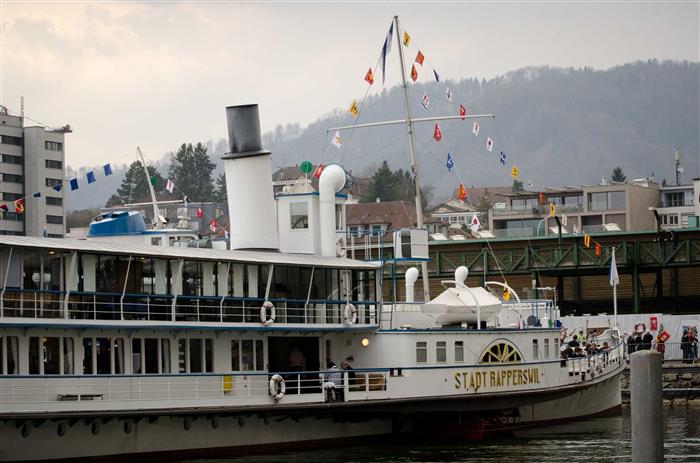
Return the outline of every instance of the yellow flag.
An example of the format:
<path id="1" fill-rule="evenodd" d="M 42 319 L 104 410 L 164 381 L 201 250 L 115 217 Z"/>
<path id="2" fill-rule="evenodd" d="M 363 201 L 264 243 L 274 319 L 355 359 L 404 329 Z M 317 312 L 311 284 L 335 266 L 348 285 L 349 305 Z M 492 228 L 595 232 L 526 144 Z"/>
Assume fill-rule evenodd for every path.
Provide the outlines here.
<path id="1" fill-rule="evenodd" d="M 348 110 L 353 116 L 353 117 L 357 118 L 359 114 L 359 112 L 357 104 L 355 100 L 354 99 L 351 105 Z"/>
<path id="2" fill-rule="evenodd" d="M 518 170 L 517 166 L 513 166 L 511 170 L 511 176 L 513 179 L 517 179 L 519 171 Z"/>
<path id="3" fill-rule="evenodd" d="M 510 294 L 508 288 L 504 288 L 503 291 L 502 296 L 503 300 L 507 302 L 510 298 Z"/>
<path id="4" fill-rule="evenodd" d="M 586 234 L 584 234 L 584 245 L 586 248 L 590 247 L 590 242 L 591 238 L 590 235 Z"/>
<path id="5" fill-rule="evenodd" d="M 556 213 L 556 208 L 555 204 L 551 203 L 550 202 L 549 209 L 549 213 L 550 217 L 555 217 Z"/>
<path id="6" fill-rule="evenodd" d="M 404 32 L 403 37 L 403 45 L 407 47 L 408 47 L 411 39 L 410 35 L 406 32 Z"/>

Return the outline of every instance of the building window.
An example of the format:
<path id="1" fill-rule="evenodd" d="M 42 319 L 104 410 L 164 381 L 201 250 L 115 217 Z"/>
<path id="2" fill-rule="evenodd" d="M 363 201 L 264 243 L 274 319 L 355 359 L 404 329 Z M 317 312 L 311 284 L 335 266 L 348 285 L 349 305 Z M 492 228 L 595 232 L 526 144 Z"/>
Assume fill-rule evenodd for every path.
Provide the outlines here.
<path id="1" fill-rule="evenodd" d="M 49 141 L 45 141 L 45 148 L 46 150 L 55 151 L 62 151 L 63 145 L 62 143 L 58 142 Z"/>
<path id="2" fill-rule="evenodd" d="M 49 224 L 63 224 L 63 216 L 51 215 L 47 215 L 46 218 L 46 223 Z"/>
<path id="3" fill-rule="evenodd" d="M 3 154 L 2 157 L 2 161 L 3 163 L 14 164 L 19 164 L 19 165 L 23 164 L 23 158 L 20 156 L 9 155 Z"/>
<path id="4" fill-rule="evenodd" d="M 21 184 L 23 182 L 23 178 L 22 175 L 12 174 L 3 173 L 2 175 L 2 179 L 4 182 L 13 183 L 17 183 Z"/>
<path id="5" fill-rule="evenodd" d="M 59 185 L 60 185 L 64 182 L 61 179 L 47 178 L 45 180 L 45 185 L 48 187 L 53 187 Z"/>
<path id="6" fill-rule="evenodd" d="M 63 204 L 63 200 L 62 198 L 52 197 L 47 196 L 46 199 L 46 204 L 49 205 L 58 206 L 62 206 Z"/>
<path id="7" fill-rule="evenodd" d="M 684 192 L 675 192 L 671 193 L 665 193 L 666 200 L 664 206 L 667 207 L 678 207 L 684 205 Z"/>
<path id="8" fill-rule="evenodd" d="M 46 159 L 45 162 L 45 167 L 48 168 L 58 169 L 62 169 L 62 162 L 60 161 Z"/>
<path id="9" fill-rule="evenodd" d="M 464 359 L 464 352 L 463 341 L 455 341 L 455 362 L 462 362 Z"/>
<path id="10" fill-rule="evenodd" d="M 13 193 L 3 192 L 2 195 L 2 199 L 5 201 L 14 201 L 23 197 L 23 195 L 18 193 Z"/>
<path id="11" fill-rule="evenodd" d="M 23 219 L 23 214 L 14 212 L 3 212 L 2 216 L 4 220 L 15 221 L 22 221 Z"/>
<path id="12" fill-rule="evenodd" d="M 625 210 L 625 191 L 613 191 L 611 192 L 602 192 L 590 193 L 588 199 L 588 207 L 589 211 L 614 210 Z"/>
<path id="13" fill-rule="evenodd" d="M 371 229 L 372 235 L 376 235 L 381 233 L 382 231 L 382 226 L 377 224 L 373 224 L 372 226 L 371 224 Z"/>
<path id="14" fill-rule="evenodd" d="M 22 145 L 22 139 L 21 137 L 17 137 L 6 135 L 1 135 L 0 138 L 0 143 L 4 144 L 20 146 Z"/>
<path id="15" fill-rule="evenodd" d="M 290 203 L 290 213 L 291 229 L 309 229 L 308 212 L 308 204 L 305 202 L 301 203 Z"/>
<path id="16" fill-rule="evenodd" d="M 416 342 L 416 362 L 419 363 L 427 363 L 427 343 L 425 342 Z"/>
<path id="17" fill-rule="evenodd" d="M 438 341 L 436 344 L 436 362 L 439 363 L 445 363 L 446 361 L 446 342 L 444 341 Z"/>
<path id="18" fill-rule="evenodd" d="M 608 203 L 609 209 L 614 210 L 624 210 L 626 206 L 625 205 L 625 191 L 614 191 L 608 193 Z"/>
<path id="19" fill-rule="evenodd" d="M 359 231 L 357 226 L 352 226 L 348 227 L 349 236 L 353 236 L 355 237 L 359 236 Z"/>

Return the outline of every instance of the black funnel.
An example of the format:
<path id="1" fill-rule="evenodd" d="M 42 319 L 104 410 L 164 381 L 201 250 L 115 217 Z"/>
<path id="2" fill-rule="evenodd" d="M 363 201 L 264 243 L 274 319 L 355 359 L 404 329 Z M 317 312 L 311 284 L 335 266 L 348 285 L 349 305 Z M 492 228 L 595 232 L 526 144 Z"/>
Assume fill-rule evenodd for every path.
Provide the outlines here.
<path id="1" fill-rule="evenodd" d="M 229 159 L 271 154 L 270 151 L 262 149 L 258 104 L 248 104 L 250 105 L 228 106 L 226 110 L 230 152 L 223 156 L 222 159 Z"/>

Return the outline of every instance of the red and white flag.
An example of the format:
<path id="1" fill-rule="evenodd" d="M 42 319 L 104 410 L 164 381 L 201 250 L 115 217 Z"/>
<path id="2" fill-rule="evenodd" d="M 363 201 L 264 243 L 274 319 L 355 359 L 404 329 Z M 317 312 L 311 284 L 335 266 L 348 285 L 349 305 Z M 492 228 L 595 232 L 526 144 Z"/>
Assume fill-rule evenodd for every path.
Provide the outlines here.
<path id="1" fill-rule="evenodd" d="M 320 177 L 324 167 L 323 166 L 320 162 L 315 170 L 314 169 L 313 176 L 320 179 Z"/>
<path id="2" fill-rule="evenodd" d="M 473 134 L 478 137 L 480 129 L 480 127 L 478 123 L 476 122 L 475 121 L 473 125 L 472 132 Z"/>
<path id="3" fill-rule="evenodd" d="M 493 150 L 493 140 L 489 137 L 487 137 L 486 148 L 488 152 L 492 152 Z"/>
<path id="4" fill-rule="evenodd" d="M 427 94 L 424 94 L 422 99 L 421 104 L 426 111 L 428 110 L 429 102 L 429 98 Z"/>
<path id="5" fill-rule="evenodd" d="M 174 189 L 174 184 L 169 178 L 166 183 L 166 190 L 170 193 L 172 194 Z"/>
<path id="6" fill-rule="evenodd" d="M 463 121 L 466 117 L 467 113 L 466 108 L 462 105 L 460 103 L 459 110 L 459 114 Z"/>
<path id="7" fill-rule="evenodd" d="M 436 122 L 434 130 L 433 138 L 439 143 L 442 138 L 442 136 L 441 131 L 438 124 Z"/>
<path id="8" fill-rule="evenodd" d="M 209 224 L 209 226 L 210 230 L 214 233 L 216 232 L 217 224 L 216 220 L 214 219 L 212 219 Z"/>
<path id="9" fill-rule="evenodd" d="M 412 65 L 410 76 L 411 78 L 415 83 L 416 79 L 417 81 L 418 75 L 415 65 Z"/>
<path id="10" fill-rule="evenodd" d="M 203 216 L 203 211 L 199 208 L 196 209 L 196 214 L 199 219 L 201 219 Z"/>
<path id="11" fill-rule="evenodd" d="M 371 67 L 370 67 L 367 72 L 364 79 L 369 85 L 372 85 L 374 81 L 374 79 Z"/>
<path id="12" fill-rule="evenodd" d="M 452 102 L 452 93 L 450 89 L 448 88 L 447 88 L 445 93 L 446 99 L 450 102 Z"/>
<path id="13" fill-rule="evenodd" d="M 473 214 L 470 224 L 470 227 L 473 233 L 475 233 L 479 230 L 480 224 L 479 220 L 476 214 Z"/>

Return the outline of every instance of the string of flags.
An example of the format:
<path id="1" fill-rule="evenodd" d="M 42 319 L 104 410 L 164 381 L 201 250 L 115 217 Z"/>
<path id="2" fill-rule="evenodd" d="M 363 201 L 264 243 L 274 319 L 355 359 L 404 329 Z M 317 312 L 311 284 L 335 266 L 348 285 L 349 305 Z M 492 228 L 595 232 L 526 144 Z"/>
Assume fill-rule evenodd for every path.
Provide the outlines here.
<path id="1" fill-rule="evenodd" d="M 18 198 L 11 203 L 15 213 L 25 213 L 25 200 L 29 198 L 42 198 L 42 193 L 53 190 L 60 193 L 66 183 L 70 186 L 71 191 L 77 191 L 80 187 L 78 178 L 70 178 L 72 179 L 67 179 L 53 185 L 45 190 L 33 193 L 22 198 Z M 97 178 L 94 170 L 86 172 L 85 177 L 88 185 L 96 182 Z M 105 177 L 113 174 L 113 172 L 110 164 L 106 164 L 102 166 L 102 170 Z M 0 204 L 0 209 L 4 212 L 10 212 L 10 206 L 7 204 Z"/>
<path id="2" fill-rule="evenodd" d="M 386 78 L 386 56 L 391 52 L 393 35 L 397 34 L 402 38 L 400 46 L 410 48 L 413 44 L 412 36 L 405 30 L 394 31 L 394 23 L 392 22 L 385 37 L 381 50 L 378 64 L 373 68 L 369 67 L 364 76 L 364 81 L 371 87 L 374 83 L 375 78 L 374 73 L 377 67 L 381 67 L 382 82 L 384 86 Z M 419 69 L 427 68 L 430 63 L 426 63 L 427 55 L 415 45 L 416 54 L 410 68 L 410 77 L 413 82 L 417 82 L 419 77 Z M 431 105 L 430 96 L 424 92 L 419 102 L 425 111 L 429 111 Z M 442 130 L 437 122 L 433 129 L 432 138 L 439 143 L 443 140 Z M 348 110 L 354 118 L 358 119 L 360 111 L 357 100 L 353 100 Z M 492 136 L 487 136 L 484 145 L 488 153 L 493 153 L 496 141 Z M 450 173 L 456 167 L 455 160 L 451 153 L 447 152 L 447 158 L 445 165 Z M 466 120 L 469 112 L 467 107 L 463 104 L 459 104 L 457 112 L 462 120 Z M 342 144 L 342 140 L 337 130 L 330 143 L 340 150 Z M 507 154 L 503 151 L 496 151 L 500 154 L 496 159 L 504 168 L 507 163 Z M 472 125 L 472 134 L 476 137 L 480 137 L 481 127 L 478 121 L 474 121 Z M 445 87 L 444 98 L 452 104 L 454 95 L 449 87 Z M 519 177 L 520 172 L 516 165 L 511 165 L 510 172 L 511 177 L 515 180 Z M 442 82 L 441 76 L 435 68 L 431 66 L 435 82 Z"/>

